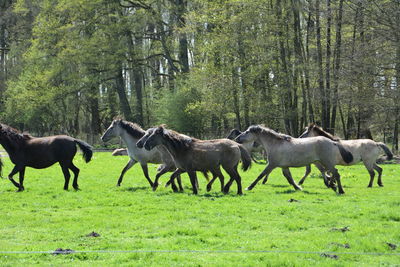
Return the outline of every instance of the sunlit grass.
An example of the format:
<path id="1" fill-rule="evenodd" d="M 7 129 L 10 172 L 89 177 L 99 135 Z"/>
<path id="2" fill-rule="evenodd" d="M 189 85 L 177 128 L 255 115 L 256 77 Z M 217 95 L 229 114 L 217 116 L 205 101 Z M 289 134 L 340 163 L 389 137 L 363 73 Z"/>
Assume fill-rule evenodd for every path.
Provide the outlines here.
<path id="1" fill-rule="evenodd" d="M 170 188 L 159 187 L 155 193 L 151 190 L 138 165 L 128 171 L 120 188 L 115 186 L 120 172 L 127 161 L 127 157 L 112 157 L 110 153 L 95 153 L 93 161 L 86 165 L 78 154 L 74 162 L 81 170 L 79 179 L 80 191 L 62 191 L 64 179 L 60 167 L 56 166 L 43 170 L 26 169 L 25 192 L 16 193 L 16 188 L 6 179 L 0 181 L 0 212 L 1 216 L 0 237 L 0 251 L 52 251 L 59 248 L 81 251 L 106 250 L 139 250 L 254 251 L 292 251 L 338 253 L 339 259 L 326 258 L 317 254 L 297 253 L 144 253 L 82 253 L 66 255 L 34 254 L 24 255 L 0 254 L 0 265 L 14 266 L 23 264 L 54 265 L 77 263 L 81 265 L 175 265 L 242 265 L 246 266 L 265 265 L 277 266 L 344 265 L 362 266 L 375 265 L 394 265 L 400 263 L 400 256 L 353 255 L 340 253 L 400 253 L 388 246 L 387 242 L 400 245 L 400 182 L 399 177 L 400 165 L 382 165 L 384 187 L 367 188 L 369 174 L 362 165 L 339 168 L 346 195 L 340 196 L 326 188 L 319 176 L 316 168 L 303 186 L 303 192 L 295 192 L 278 169 L 273 171 L 266 185 L 259 184 L 251 192 L 245 191 L 243 196 L 237 196 L 235 182 L 227 196 L 219 192 L 219 180 L 214 183 L 213 189 L 209 194 L 205 190 L 205 179 L 199 174 L 200 191 L 198 196 L 192 195 L 187 175 L 182 177 L 186 189 L 184 193 L 172 193 Z M 265 166 L 254 164 L 250 172 L 242 173 L 243 187 L 247 187 Z M 296 182 L 301 178 L 305 168 L 291 169 Z M 12 165 L 8 158 L 3 158 L 6 175 L 11 171 Z M 154 178 L 156 166 L 150 165 L 150 175 Z M 99 233 L 100 237 L 85 236 L 93 231 Z M 160 179 L 165 184 L 168 174 Z M 348 227 L 349 231 L 339 231 L 344 227 Z"/>

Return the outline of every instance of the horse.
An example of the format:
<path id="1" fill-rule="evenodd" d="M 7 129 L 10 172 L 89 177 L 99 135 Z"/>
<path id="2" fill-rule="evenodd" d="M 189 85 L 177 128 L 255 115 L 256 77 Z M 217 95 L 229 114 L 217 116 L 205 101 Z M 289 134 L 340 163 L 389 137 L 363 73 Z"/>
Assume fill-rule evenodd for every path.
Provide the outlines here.
<path id="1" fill-rule="evenodd" d="M 253 161 L 258 164 L 263 164 L 259 162 L 254 158 L 253 153 L 257 153 L 258 152 L 262 154 L 265 160 L 267 157 L 267 156 L 266 152 L 260 144 L 256 142 L 248 142 L 250 143 L 246 143 L 242 144 L 249 152 Z M 232 129 L 226 138 L 231 140 L 235 140 L 236 137 L 242 133 L 240 130 L 236 129 Z"/>
<path id="2" fill-rule="evenodd" d="M 124 174 L 133 166 L 138 162 L 139 162 L 145 177 L 154 191 L 154 185 L 149 176 L 147 163 L 161 164 L 157 170 L 156 178 L 169 171 L 175 171 L 176 167 L 172 158 L 167 152 L 160 149 L 148 150 L 137 147 L 136 143 L 145 135 L 145 131 L 138 125 L 134 123 L 126 121 L 117 117 L 111 123 L 107 130 L 104 133 L 101 138 L 102 142 L 107 142 L 113 137 L 120 136 L 127 147 L 128 154 L 130 158 L 128 162 L 122 171 L 117 182 L 117 186 L 120 186 L 122 182 Z"/>
<path id="3" fill-rule="evenodd" d="M 223 187 L 223 192 L 228 193 L 230 187 L 234 180 L 236 181 L 239 195 L 243 194 L 241 183 L 241 178 L 237 170 L 240 159 L 243 163 L 241 168 L 245 171 L 249 169 L 251 165 L 251 158 L 248 151 L 241 145 L 231 140 L 227 139 L 201 140 L 180 134 L 172 130 L 167 129 L 162 125 L 157 127 L 147 139 L 144 145 L 145 149 L 150 150 L 155 147 L 161 145 L 165 146 L 174 159 L 177 169 L 171 177 L 170 181 L 173 181 L 175 175 L 186 171 L 189 175 L 193 190 L 193 194 L 198 194 L 198 189 L 196 171 L 200 171 L 205 172 L 210 171 L 214 176 L 212 181 L 219 177 L 222 185 L 224 178 L 220 166 L 230 175 L 230 179 L 227 184 Z"/>
<path id="4" fill-rule="evenodd" d="M 237 142 L 242 143 L 255 141 L 260 142 L 268 153 L 268 165 L 246 190 L 252 190 L 259 180 L 263 178 L 268 179 L 268 175 L 278 166 L 282 169 L 283 174 L 289 183 L 293 186 L 295 190 L 303 190 L 300 186 L 296 184 L 291 175 L 289 167 L 302 167 L 318 161 L 328 170 L 331 172 L 339 187 L 339 195 L 344 193 L 340 180 L 340 176 L 338 171 L 335 166 L 339 158 L 350 163 L 353 159 L 352 154 L 344 148 L 341 144 L 324 137 L 312 137 L 304 139 L 296 138 L 286 135 L 278 133 L 271 129 L 258 125 L 253 125 L 235 139 Z M 324 180 L 327 186 L 329 181 Z M 335 190 L 332 184 L 330 187 Z"/>
<path id="5" fill-rule="evenodd" d="M 348 163 L 339 160 L 338 165 L 342 165 L 347 166 L 356 164 L 362 161 L 364 165 L 368 171 L 370 175 L 370 181 L 367 187 L 372 187 L 375 175 L 374 169 L 378 172 L 378 185 L 382 187 L 383 185 L 381 175 L 382 177 L 382 168 L 377 165 L 376 160 L 378 159 L 380 150 L 381 148 L 386 154 L 387 160 L 391 160 L 393 157 L 393 155 L 389 148 L 382 142 L 376 142 L 370 139 L 342 140 L 336 137 L 325 131 L 320 127 L 314 124 L 310 124 L 300 136 L 299 138 L 313 137 L 318 136 L 323 136 L 332 140 L 340 143 L 345 148 L 353 154 L 353 160 Z M 299 184 L 303 184 L 306 178 L 311 171 L 311 166 L 307 166 L 306 171 L 303 178 L 299 182 Z M 316 165 L 321 172 L 325 178 L 325 170 L 322 166 Z"/>
<path id="6" fill-rule="evenodd" d="M 90 161 L 93 153 L 90 145 L 83 141 L 66 135 L 60 135 L 44 137 L 34 137 L 28 134 L 19 132 L 18 130 L 4 124 L 0 124 L 0 143 L 7 152 L 10 158 L 11 162 L 15 165 L 8 178 L 19 191 L 23 191 L 25 189 L 23 184 L 24 180 L 25 172 L 26 167 L 31 167 L 37 169 L 41 169 L 49 167 L 58 162 L 60 165 L 65 179 L 64 190 L 68 190 L 70 175 L 69 169 L 74 173 L 73 186 L 74 190 L 79 190 L 78 181 L 79 169 L 73 163 L 73 159 L 77 151 L 76 145 L 79 146 L 83 153 L 83 157 L 86 163 Z M 19 183 L 12 178 L 17 173 L 19 173 Z M 0 173 L 2 168 L 2 162 L 0 165 Z"/>
<path id="7" fill-rule="evenodd" d="M 124 148 L 117 148 L 119 149 L 115 149 L 112 153 L 112 156 L 124 156 L 128 155 L 128 153 L 126 149 Z"/>

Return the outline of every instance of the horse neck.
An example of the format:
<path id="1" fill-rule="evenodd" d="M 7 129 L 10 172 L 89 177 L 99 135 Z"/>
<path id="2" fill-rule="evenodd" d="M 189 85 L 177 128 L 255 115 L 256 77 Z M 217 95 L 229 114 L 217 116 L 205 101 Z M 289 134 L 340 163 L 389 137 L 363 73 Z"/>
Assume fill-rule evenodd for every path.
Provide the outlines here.
<path id="1" fill-rule="evenodd" d="M 267 133 L 260 133 L 259 136 L 258 140 L 255 141 L 259 141 L 266 150 L 268 150 L 277 143 L 278 139 L 277 141 L 274 137 L 272 137 Z"/>
<path id="2" fill-rule="evenodd" d="M 18 149 L 19 148 L 18 145 L 14 145 L 9 138 L 5 141 L 1 141 L 0 143 L 6 151 L 11 159 L 12 158 L 13 158 L 15 154 L 15 153 Z"/>
<path id="3" fill-rule="evenodd" d="M 172 144 L 169 140 L 165 139 L 164 140 L 164 144 L 163 144 L 166 149 L 171 155 L 174 159 L 179 158 L 180 155 L 182 155 L 182 153 L 179 153 L 177 149 Z"/>
<path id="4" fill-rule="evenodd" d="M 127 131 L 123 130 L 120 135 L 121 138 L 129 149 L 136 148 L 136 143 L 137 143 L 139 139 L 136 138 L 129 134 Z"/>

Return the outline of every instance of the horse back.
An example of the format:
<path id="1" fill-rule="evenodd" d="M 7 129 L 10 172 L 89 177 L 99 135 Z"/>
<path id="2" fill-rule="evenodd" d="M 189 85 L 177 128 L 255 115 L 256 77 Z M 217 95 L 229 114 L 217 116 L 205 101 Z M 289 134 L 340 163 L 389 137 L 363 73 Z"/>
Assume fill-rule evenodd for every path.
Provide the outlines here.
<path id="1" fill-rule="evenodd" d="M 240 152 L 239 145 L 235 142 L 231 140 L 227 139 L 214 139 L 212 140 L 197 140 L 191 143 L 190 148 L 182 155 L 184 159 L 186 167 L 195 170 L 207 170 L 214 169 L 221 165 L 225 166 L 230 164 L 235 165 L 239 162 L 240 158 Z"/>
<path id="2" fill-rule="evenodd" d="M 37 138 L 33 138 L 27 141 L 24 147 L 24 158 L 26 165 L 35 168 L 45 168 L 50 166 L 57 162 L 71 161 L 77 151 L 75 140 L 74 138 L 64 135 L 58 135 L 56 136 L 43 137 Z"/>

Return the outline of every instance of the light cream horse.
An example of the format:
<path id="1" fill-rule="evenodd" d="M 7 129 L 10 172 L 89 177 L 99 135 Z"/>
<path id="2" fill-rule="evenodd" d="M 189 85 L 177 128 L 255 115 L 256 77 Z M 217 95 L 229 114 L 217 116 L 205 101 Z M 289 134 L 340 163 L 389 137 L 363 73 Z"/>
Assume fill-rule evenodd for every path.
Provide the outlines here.
<path id="1" fill-rule="evenodd" d="M 341 140 L 338 138 L 333 136 L 329 133 L 325 131 L 320 127 L 314 124 L 310 124 L 299 138 L 322 136 L 326 137 L 332 140 L 340 142 L 343 146 L 345 148 L 351 152 L 353 156 L 353 160 L 349 164 L 342 160 L 336 164 L 341 165 L 347 166 L 356 164 L 362 161 L 364 165 L 368 171 L 370 175 L 370 181 L 367 187 L 372 187 L 375 175 L 374 169 L 378 172 L 378 180 L 377 182 L 379 186 L 383 186 L 382 179 L 382 168 L 377 165 L 376 161 L 380 155 L 381 149 L 385 152 L 387 156 L 387 160 L 391 160 L 393 157 L 393 155 L 389 148 L 382 142 L 376 142 L 372 140 L 368 139 L 345 140 Z M 308 175 L 311 171 L 311 167 L 307 165 L 306 171 L 303 178 L 300 180 L 299 184 L 302 184 Z M 324 177 L 326 176 L 324 167 L 316 164 L 317 167 L 321 172 Z"/>
<path id="2" fill-rule="evenodd" d="M 268 164 L 264 170 L 246 190 L 250 190 L 265 176 L 266 180 L 269 174 L 277 167 L 282 168 L 283 174 L 291 185 L 297 190 L 301 190 L 301 187 L 296 184 L 291 175 L 289 167 L 300 167 L 308 165 L 315 162 L 320 162 L 325 168 L 331 172 L 338 185 L 340 195 L 344 193 L 340 180 L 340 176 L 335 166 L 339 160 L 344 160 L 347 162 L 352 162 L 352 156 L 350 152 L 343 148 L 341 144 L 324 137 L 317 137 L 301 139 L 278 133 L 268 128 L 258 125 L 256 126 L 251 126 L 244 132 L 235 139 L 240 143 L 243 143 L 255 141 L 261 143 L 266 151 L 268 151 Z M 326 180 L 324 184 L 329 184 Z M 334 186 L 330 186 L 335 190 Z"/>

